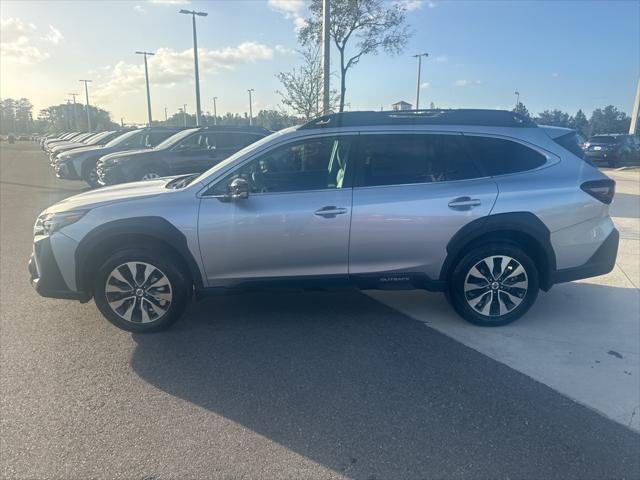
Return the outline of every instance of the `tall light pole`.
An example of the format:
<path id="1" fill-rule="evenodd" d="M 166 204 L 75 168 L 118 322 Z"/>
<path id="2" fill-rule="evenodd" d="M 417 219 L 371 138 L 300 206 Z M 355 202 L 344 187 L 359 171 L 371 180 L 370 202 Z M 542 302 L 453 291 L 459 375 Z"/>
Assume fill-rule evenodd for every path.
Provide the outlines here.
<path id="1" fill-rule="evenodd" d="M 184 127 L 187 127 L 187 123 L 186 110 L 187 105 L 185 104 L 183 104 L 183 117 Z"/>
<path id="2" fill-rule="evenodd" d="M 148 71 L 147 56 L 152 56 L 155 54 L 150 52 L 142 51 L 136 51 L 135 54 L 143 55 L 144 59 L 145 76 L 146 84 L 147 101 L 148 117 L 148 126 L 152 126 L 152 115 L 150 95 L 150 91 Z"/>
<path id="3" fill-rule="evenodd" d="M 76 97 L 80 94 L 74 93 L 67 94 L 73 97 L 73 110 L 74 126 L 76 130 L 79 130 L 79 128 L 77 116 L 76 101 Z"/>
<path id="4" fill-rule="evenodd" d="M 251 127 L 252 123 L 252 91 L 253 93 L 254 89 L 248 89 L 249 99 L 249 124 Z"/>
<path id="5" fill-rule="evenodd" d="M 419 110 L 420 91 L 421 75 L 421 61 L 422 57 L 428 57 L 429 53 L 421 53 L 419 54 L 413 55 L 413 57 L 418 59 L 417 76 L 417 82 L 416 105 L 414 109 Z"/>
<path id="6" fill-rule="evenodd" d="M 88 83 L 92 82 L 92 80 L 86 80 L 82 79 L 78 81 L 85 83 L 84 84 L 85 86 L 86 104 L 87 118 L 87 122 L 88 132 L 92 132 L 91 124 L 90 111 L 89 106 L 90 108 L 88 93 Z"/>
<path id="7" fill-rule="evenodd" d="M 217 112 L 216 101 L 218 97 L 213 97 L 214 116 L 214 125 L 217 125 Z"/>
<path id="8" fill-rule="evenodd" d="M 71 102 L 68 98 L 67 100 L 67 104 L 65 118 L 65 123 L 67 130 L 71 130 L 71 123 L 70 119 L 69 110 L 71 106 Z"/>
<path id="9" fill-rule="evenodd" d="M 164 107 L 165 118 L 165 122 L 169 121 L 168 120 L 167 107 Z"/>
<path id="10" fill-rule="evenodd" d="M 194 57 L 195 79 L 196 107 L 196 124 L 198 127 L 201 123 L 201 106 L 200 99 L 199 74 L 197 44 L 196 23 L 195 16 L 204 16 L 202 17 L 209 15 L 205 12 L 192 11 L 181 9 L 178 13 L 184 14 L 188 14 L 192 15 L 193 38 L 194 48 Z"/>
<path id="11" fill-rule="evenodd" d="M 323 20 L 322 27 L 322 104 L 323 115 L 329 114 L 330 104 L 330 0 L 323 0 L 323 7 L 322 16 Z"/>
<path id="12" fill-rule="evenodd" d="M 520 94 L 519 91 L 515 91 L 514 93 L 516 96 L 516 103 L 514 111 L 518 112 L 519 103 L 520 105 L 519 98 Z"/>

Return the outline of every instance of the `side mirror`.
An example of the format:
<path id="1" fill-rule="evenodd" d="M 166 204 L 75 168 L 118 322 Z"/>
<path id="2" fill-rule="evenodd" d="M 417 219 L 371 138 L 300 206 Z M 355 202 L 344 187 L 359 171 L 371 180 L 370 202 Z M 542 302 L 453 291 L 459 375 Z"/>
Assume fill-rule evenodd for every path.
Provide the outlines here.
<path id="1" fill-rule="evenodd" d="M 238 177 L 232 180 L 227 186 L 227 198 L 230 200 L 247 199 L 249 196 L 249 190 L 250 190 L 248 182 L 243 178 Z"/>

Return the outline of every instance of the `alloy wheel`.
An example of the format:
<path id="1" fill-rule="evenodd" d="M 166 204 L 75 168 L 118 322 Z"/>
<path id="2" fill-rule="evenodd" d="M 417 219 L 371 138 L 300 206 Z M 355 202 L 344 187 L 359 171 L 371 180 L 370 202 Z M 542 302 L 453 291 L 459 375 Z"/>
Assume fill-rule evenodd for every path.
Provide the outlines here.
<path id="1" fill-rule="evenodd" d="M 105 297 L 110 308 L 121 318 L 129 322 L 138 323 L 148 323 L 156 321 L 166 314 L 172 303 L 172 290 L 170 281 L 163 272 L 153 265 L 143 262 L 127 262 L 116 267 L 108 276 L 105 287 Z"/>
<path id="2" fill-rule="evenodd" d="M 493 317 L 499 317 L 512 311 L 520 305 L 526 296 L 528 288 L 528 277 L 525 268 L 512 257 L 504 255 L 488 256 L 477 263 L 469 270 L 466 276 L 464 286 L 464 296 L 469 306 L 476 312 L 484 316 Z"/>
<path id="3" fill-rule="evenodd" d="M 144 180 L 149 180 L 154 179 L 161 178 L 159 174 L 154 172 L 148 172 L 144 174 L 141 179 Z"/>

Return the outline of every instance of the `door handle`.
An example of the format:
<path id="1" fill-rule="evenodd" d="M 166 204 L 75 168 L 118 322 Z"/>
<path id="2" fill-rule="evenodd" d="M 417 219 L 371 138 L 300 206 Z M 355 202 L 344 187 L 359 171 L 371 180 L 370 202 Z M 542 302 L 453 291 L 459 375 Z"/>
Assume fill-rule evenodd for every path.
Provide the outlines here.
<path id="1" fill-rule="evenodd" d="M 315 211 L 313 215 L 320 216 L 326 218 L 335 218 L 336 215 L 344 214 L 347 213 L 347 210 L 348 209 L 334 206 L 325 206 Z"/>
<path id="2" fill-rule="evenodd" d="M 452 200 L 448 203 L 448 206 L 453 209 L 460 210 L 468 210 L 481 204 L 481 201 L 478 199 L 473 199 L 467 196 L 459 197 Z"/>

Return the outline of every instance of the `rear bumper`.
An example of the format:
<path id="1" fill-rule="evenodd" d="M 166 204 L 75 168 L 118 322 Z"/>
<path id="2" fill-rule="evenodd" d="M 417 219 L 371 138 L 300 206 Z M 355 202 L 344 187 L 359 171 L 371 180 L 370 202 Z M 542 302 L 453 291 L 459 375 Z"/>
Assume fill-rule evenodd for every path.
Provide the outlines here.
<path id="1" fill-rule="evenodd" d="M 605 240 L 589 259 L 585 264 L 575 267 L 557 270 L 551 274 L 551 284 L 568 282 L 576 280 L 598 276 L 611 272 L 615 265 L 619 242 L 619 232 L 614 228 Z"/>
<path id="2" fill-rule="evenodd" d="M 31 256 L 28 263 L 28 269 L 31 284 L 38 294 L 44 297 L 64 299 L 71 299 L 86 302 L 90 300 L 91 296 L 89 293 L 70 290 L 64 280 L 56 261 L 51 248 L 51 244 L 48 238 L 44 238 L 34 243 L 34 251 Z"/>

